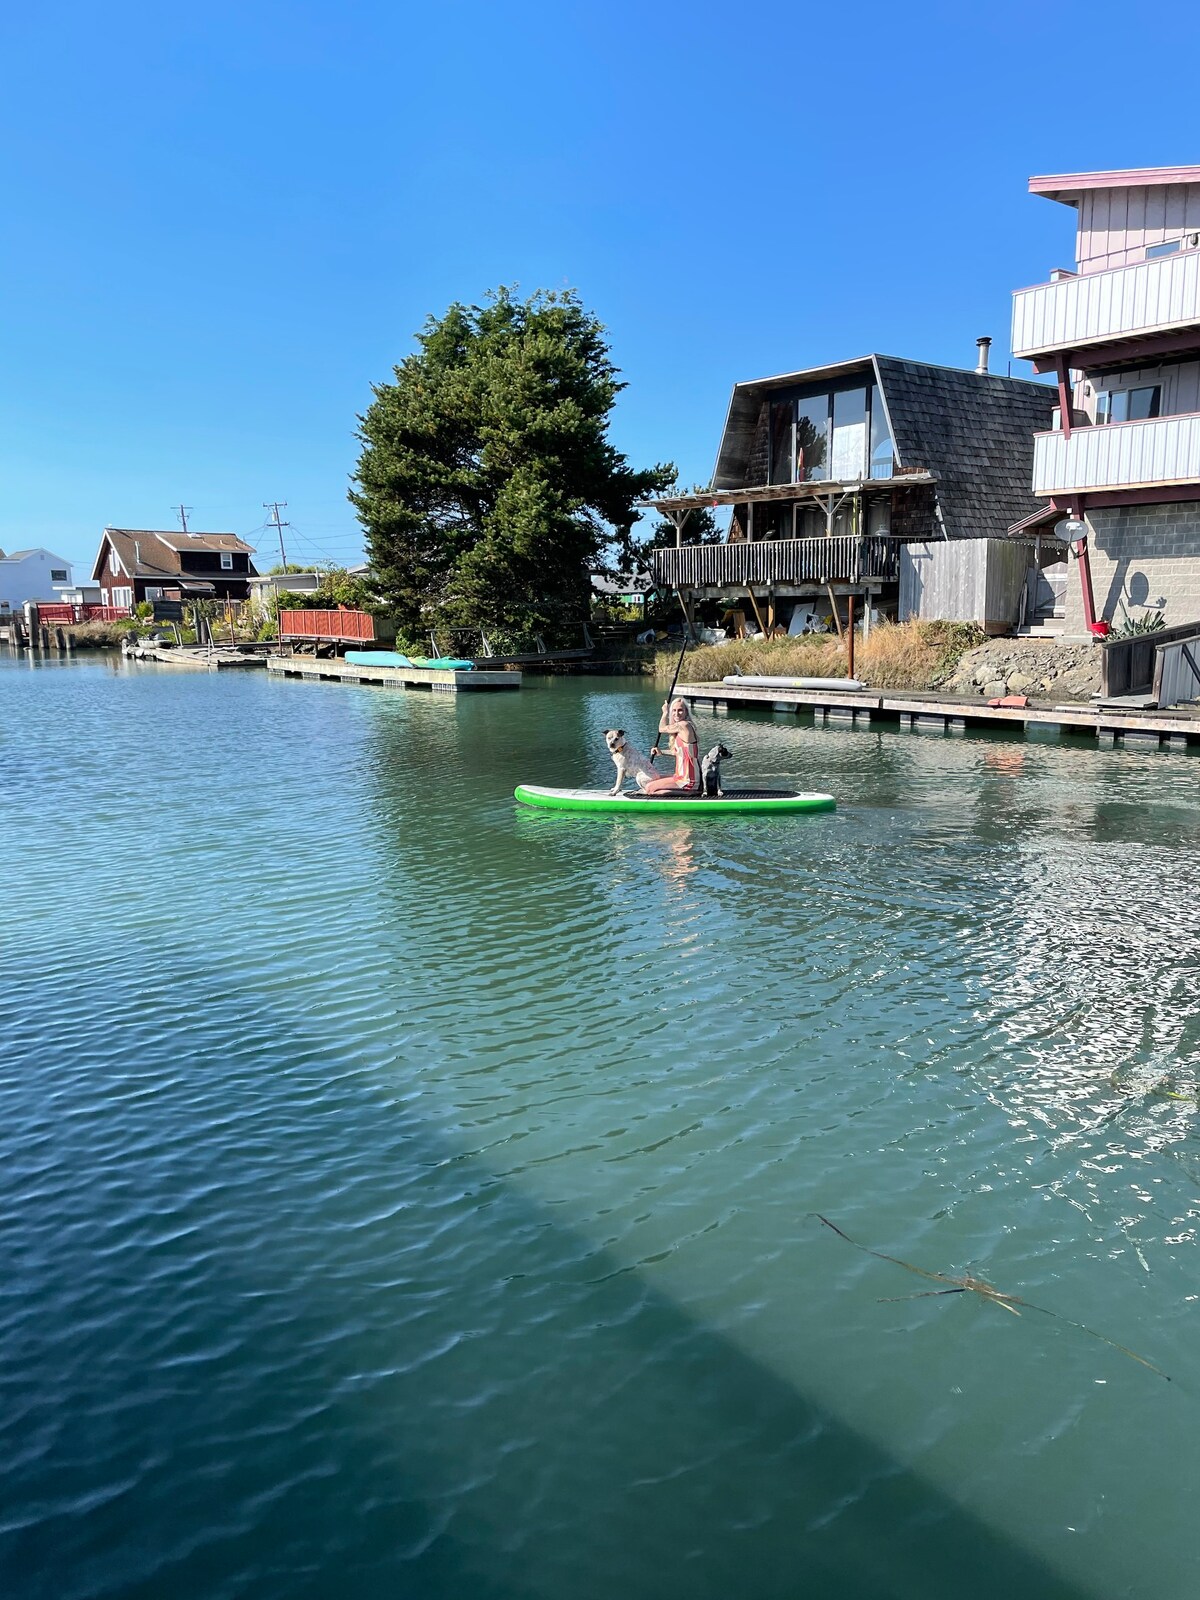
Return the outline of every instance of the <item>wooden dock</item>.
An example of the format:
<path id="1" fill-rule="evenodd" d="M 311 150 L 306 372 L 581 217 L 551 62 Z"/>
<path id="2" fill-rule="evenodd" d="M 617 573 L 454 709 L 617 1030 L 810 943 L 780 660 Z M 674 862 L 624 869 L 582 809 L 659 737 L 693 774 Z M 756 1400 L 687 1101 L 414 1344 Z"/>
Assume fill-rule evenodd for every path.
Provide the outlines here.
<path id="1" fill-rule="evenodd" d="M 123 652 L 127 658 L 164 664 L 174 667 L 207 670 L 261 667 L 265 661 L 262 653 L 244 652 L 221 647 L 161 646 L 136 643 Z"/>
<path id="2" fill-rule="evenodd" d="M 1135 705 L 1036 702 L 1024 708 L 990 707 L 980 698 L 940 696 L 935 692 L 802 690 L 709 683 L 681 683 L 675 691 L 692 703 L 726 709 L 743 706 L 794 714 L 811 711 L 815 724 L 836 727 L 896 726 L 900 731 L 961 734 L 969 728 L 997 728 L 1046 733 L 1075 732 L 1094 737 L 1101 748 L 1111 748 L 1118 743 L 1139 748 L 1163 747 L 1178 750 L 1200 747 L 1200 708 L 1149 709 Z"/>
<path id="3" fill-rule="evenodd" d="M 440 669 L 352 663 L 340 658 L 324 659 L 299 655 L 270 655 L 267 659 L 268 672 L 294 677 L 375 684 L 405 689 L 422 689 L 445 693 L 472 692 L 521 689 L 522 677 L 520 671 Z"/>

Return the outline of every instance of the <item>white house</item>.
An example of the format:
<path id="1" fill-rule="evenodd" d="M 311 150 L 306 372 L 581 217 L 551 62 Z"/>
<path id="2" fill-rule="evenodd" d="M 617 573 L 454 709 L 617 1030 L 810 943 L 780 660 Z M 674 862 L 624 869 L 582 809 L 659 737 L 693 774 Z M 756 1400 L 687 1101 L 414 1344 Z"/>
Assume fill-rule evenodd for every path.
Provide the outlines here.
<path id="1" fill-rule="evenodd" d="M 5 555 L 0 551 L 0 611 L 16 611 L 30 601 L 49 603 L 60 599 L 63 591 L 71 586 L 71 563 L 43 548 L 34 548 Z"/>
<path id="2" fill-rule="evenodd" d="M 258 603 L 260 607 L 266 602 L 283 594 L 310 596 L 319 593 L 323 574 L 316 572 L 296 572 L 284 574 L 270 574 L 253 577 L 249 581 L 250 598 Z"/>

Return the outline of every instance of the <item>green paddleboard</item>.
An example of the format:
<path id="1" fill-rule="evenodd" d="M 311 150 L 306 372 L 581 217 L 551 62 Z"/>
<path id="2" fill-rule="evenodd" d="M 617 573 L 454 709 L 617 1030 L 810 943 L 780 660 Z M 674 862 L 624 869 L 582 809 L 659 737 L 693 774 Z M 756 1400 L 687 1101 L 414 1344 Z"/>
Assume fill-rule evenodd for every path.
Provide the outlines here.
<path id="1" fill-rule="evenodd" d="M 733 814 L 757 814 L 830 812 L 835 809 L 835 798 L 825 793 L 763 790 L 728 790 L 721 796 L 645 796 L 635 791 L 616 795 L 601 789 L 563 789 L 521 784 L 515 790 L 515 799 L 528 806 L 557 811 L 619 814 L 629 816 L 668 814 L 681 817 L 704 818 Z"/>

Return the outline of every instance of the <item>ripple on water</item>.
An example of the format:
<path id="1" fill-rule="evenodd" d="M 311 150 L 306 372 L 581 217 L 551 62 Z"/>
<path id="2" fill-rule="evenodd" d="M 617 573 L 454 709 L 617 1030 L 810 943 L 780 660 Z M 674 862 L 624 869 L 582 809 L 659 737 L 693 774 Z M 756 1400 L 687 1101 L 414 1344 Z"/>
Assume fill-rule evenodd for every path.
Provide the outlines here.
<path id="1" fill-rule="evenodd" d="M 1188 1385 L 1193 1349 L 1200 1015 L 1192 995 L 1200 934 L 1177 911 L 1195 885 L 1200 816 L 1191 764 L 1019 741 L 906 739 L 750 717 L 720 719 L 740 774 L 833 789 L 836 815 L 742 827 L 532 816 L 509 801 L 518 778 L 608 777 L 602 727 L 653 725 L 654 697 L 624 682 L 534 681 L 502 704 L 80 664 L 31 672 L 0 665 L 13 757 L 0 764 L 0 868 L 22 886 L 1 929 L 0 1203 L 8 1220 L 0 1314 L 0 1446 L 7 1466 L 0 1577 L 16 1596 L 357 1594 L 637 1596 L 929 1595 L 1187 1595 L 1191 1536 L 1172 1508 L 1198 1451 L 1186 1409 L 1150 1373 L 1061 1321 L 1007 1315 L 972 1295 L 903 1299 L 930 1284 L 845 1244 L 812 1219 L 821 1210 L 862 1242 L 939 1273 L 972 1272 L 1139 1349 Z"/>

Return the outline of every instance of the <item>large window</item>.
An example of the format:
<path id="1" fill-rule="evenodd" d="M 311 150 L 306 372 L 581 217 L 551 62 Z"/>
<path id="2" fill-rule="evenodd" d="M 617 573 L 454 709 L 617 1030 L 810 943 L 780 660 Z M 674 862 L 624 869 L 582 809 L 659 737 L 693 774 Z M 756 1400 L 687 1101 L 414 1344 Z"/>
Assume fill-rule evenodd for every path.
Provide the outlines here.
<path id="1" fill-rule="evenodd" d="M 794 482 L 794 424 L 795 402 L 790 399 L 773 402 L 770 408 L 770 463 L 769 482 L 774 485 Z"/>
<path id="2" fill-rule="evenodd" d="M 833 396 L 833 427 L 830 476 L 836 480 L 850 480 L 863 477 L 865 469 L 867 436 L 867 391 L 865 387 L 837 392 Z"/>
<path id="3" fill-rule="evenodd" d="M 798 481 L 821 480 L 828 477 L 829 395 L 822 395 L 799 398 L 796 407 L 796 476 Z"/>
<path id="4" fill-rule="evenodd" d="M 768 483 L 775 484 L 826 480 L 857 481 L 868 477 L 887 478 L 894 475 L 894 451 L 880 390 L 872 384 L 772 400 L 769 412 L 769 438 Z"/>

